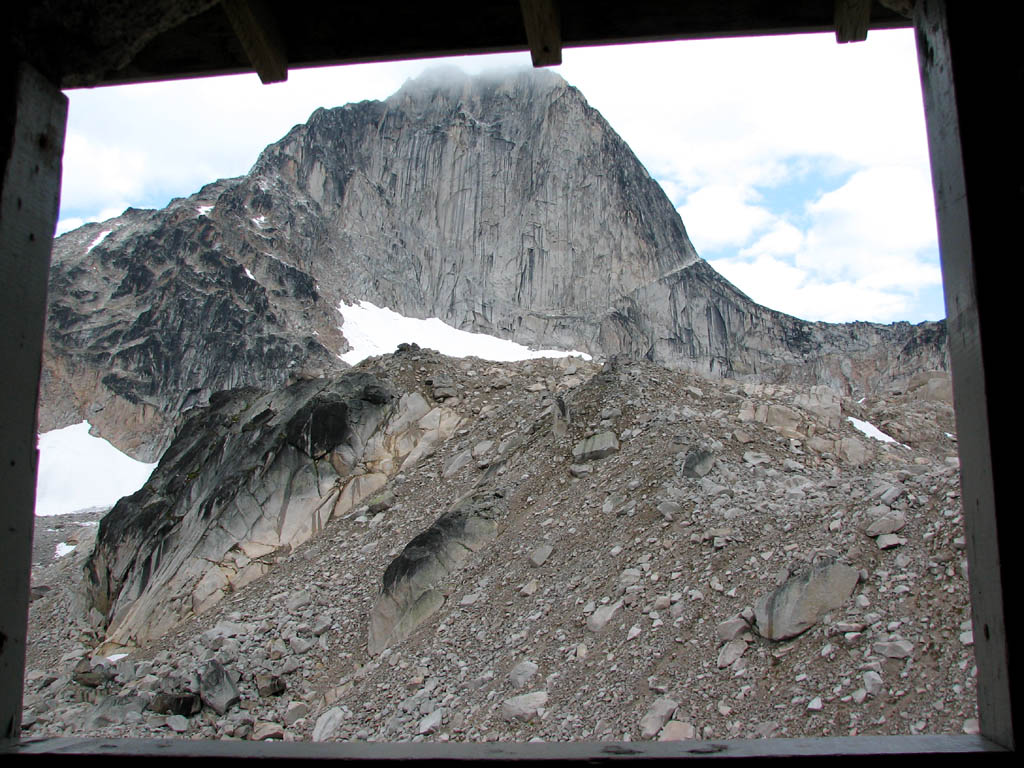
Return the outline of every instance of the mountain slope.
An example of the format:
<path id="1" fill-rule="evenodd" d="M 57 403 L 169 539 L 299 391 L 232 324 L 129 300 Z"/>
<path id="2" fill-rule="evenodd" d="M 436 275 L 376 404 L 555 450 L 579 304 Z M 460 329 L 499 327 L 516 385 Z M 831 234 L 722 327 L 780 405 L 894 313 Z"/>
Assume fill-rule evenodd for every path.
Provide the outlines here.
<path id="1" fill-rule="evenodd" d="M 549 71 L 471 77 L 451 72 L 433 73 L 408 83 L 388 100 L 320 110 L 264 152 L 246 177 L 222 181 L 156 212 L 133 211 L 102 225 L 91 225 L 56 240 L 41 411 L 44 430 L 88 418 L 102 434 L 140 458 L 154 459 L 167 444 L 181 409 L 205 402 L 212 392 L 235 386 L 274 387 L 341 368 L 334 355 L 345 350 L 335 307 L 361 299 L 416 317 L 437 316 L 457 328 L 491 333 L 533 346 L 575 348 L 603 357 L 622 354 L 708 375 L 829 384 L 845 392 L 869 392 L 920 371 L 945 367 L 945 324 L 895 325 L 810 323 L 758 306 L 699 259 L 671 202 L 620 138 L 574 88 Z"/>
<path id="2" fill-rule="evenodd" d="M 70 735 L 381 741 L 603 740 L 948 733 L 977 728 L 970 609 L 953 422 L 947 376 L 919 377 L 907 391 L 857 402 L 826 389 L 706 379 L 641 361 L 491 363 L 408 348 L 362 363 L 350 372 L 270 393 L 238 390 L 193 413 L 144 490 L 121 502 L 101 523 L 92 552 L 82 528 L 79 549 L 32 576 L 41 597 L 32 604 L 26 706 L 35 736 Z M 848 579 L 838 598 L 813 612 L 811 625 L 794 637 L 763 616 L 764 597 L 834 566 Z M 235 705 L 209 694 L 206 670 L 215 660 L 238 687 Z M 873 423 L 903 444 L 879 442 L 854 429 L 848 415 Z M 86 573 L 86 610 L 74 610 L 68 583 Z M 303 425 L 330 422 L 333 427 L 307 436 Z M 324 410 L 344 419 L 305 418 Z M 124 643 L 128 658 L 107 660 Z"/>

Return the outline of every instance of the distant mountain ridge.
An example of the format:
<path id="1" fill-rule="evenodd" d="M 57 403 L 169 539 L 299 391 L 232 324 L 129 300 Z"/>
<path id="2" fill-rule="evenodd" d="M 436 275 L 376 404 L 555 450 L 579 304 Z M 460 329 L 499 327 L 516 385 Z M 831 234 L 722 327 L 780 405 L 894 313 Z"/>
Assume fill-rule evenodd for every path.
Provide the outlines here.
<path id="1" fill-rule="evenodd" d="M 600 357 L 623 355 L 712 376 L 827 384 L 850 394 L 878 390 L 925 370 L 946 369 L 945 324 L 810 323 L 758 306 L 699 258 L 673 205 L 630 150 L 576 89 L 550 71 L 527 71 L 478 76 L 436 71 L 409 82 L 388 99 L 319 110 L 265 151 L 245 177 L 218 181 L 160 211 L 128 211 L 117 219 L 81 228 L 55 241 L 40 428 L 48 429 L 89 418 L 101 433 L 140 459 L 154 460 L 166 446 L 183 409 L 206 402 L 212 393 L 239 385 L 271 388 L 344 368 L 336 354 L 346 349 L 337 303 L 363 299 L 417 318 L 435 316 L 456 327 L 499 335 L 528 345 L 580 349 Z"/>

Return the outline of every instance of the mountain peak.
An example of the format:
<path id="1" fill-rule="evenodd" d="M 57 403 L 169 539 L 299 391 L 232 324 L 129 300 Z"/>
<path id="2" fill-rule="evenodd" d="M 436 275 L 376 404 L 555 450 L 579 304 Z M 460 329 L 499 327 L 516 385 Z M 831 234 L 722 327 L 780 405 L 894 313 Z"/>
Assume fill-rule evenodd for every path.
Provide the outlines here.
<path id="1" fill-rule="evenodd" d="M 126 424 L 145 424 L 146 441 L 134 456 L 151 460 L 166 446 L 180 410 L 203 403 L 220 389 L 244 386 L 267 388 L 332 371 L 347 348 L 338 306 L 363 300 L 418 319 L 435 317 L 460 330 L 488 333 L 535 348 L 579 349 L 595 356 L 621 355 L 719 376 L 826 383 L 847 391 L 867 392 L 918 371 L 945 367 L 944 326 L 913 329 L 858 326 L 855 332 L 797 320 L 754 304 L 699 258 L 671 201 L 609 124 L 557 73 L 523 68 L 471 75 L 440 67 L 408 82 L 390 99 L 319 111 L 266 151 L 247 176 L 171 204 L 166 210 L 133 215 L 100 243 L 97 231 L 70 233 L 55 243 L 41 417 L 48 428 L 91 419 L 103 435 Z M 96 388 L 82 387 L 82 370 L 92 370 Z"/>
<path id="2" fill-rule="evenodd" d="M 515 98 L 535 98 L 543 94 L 570 87 L 563 77 L 552 71 L 535 69 L 527 66 L 489 69 L 473 75 L 453 65 L 440 65 L 428 69 L 416 77 L 408 79 L 397 92 L 387 99 L 388 104 L 403 104 L 431 103 L 440 98 L 456 101 L 488 95 L 501 94 Z"/>

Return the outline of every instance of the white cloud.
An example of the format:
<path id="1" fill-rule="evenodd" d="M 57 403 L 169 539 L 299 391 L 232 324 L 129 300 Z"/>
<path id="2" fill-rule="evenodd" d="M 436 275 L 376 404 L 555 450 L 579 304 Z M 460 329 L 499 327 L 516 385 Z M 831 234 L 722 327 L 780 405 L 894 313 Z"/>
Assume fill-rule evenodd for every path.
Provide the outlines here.
<path id="1" fill-rule="evenodd" d="M 867 42 L 839 47 L 831 34 L 691 41 L 566 50 L 562 71 L 640 155 L 651 172 L 659 178 L 666 176 L 692 190 L 710 183 L 769 184 L 786 158 L 801 156 L 829 157 L 840 167 L 857 168 L 878 163 L 928 165 L 915 45 L 912 30 L 872 31 Z"/>
<path id="2" fill-rule="evenodd" d="M 60 235 L 78 228 L 82 226 L 86 223 L 85 219 L 80 217 L 70 217 L 68 218 L 60 219 L 57 223 L 55 230 L 55 237 Z"/>
<path id="3" fill-rule="evenodd" d="M 804 242 L 804 233 L 793 225 L 779 218 L 775 218 L 769 231 L 762 235 L 756 242 L 739 252 L 740 257 L 751 257 L 765 255 L 773 255 L 794 254 L 802 249 Z"/>
<path id="4" fill-rule="evenodd" d="M 122 147 L 114 140 L 91 137 L 70 128 L 66 137 L 62 177 L 62 209 L 67 208 L 74 210 L 98 210 L 111 207 L 112 202 L 139 198 L 152 172 L 147 151 Z"/>
<path id="5" fill-rule="evenodd" d="M 799 260 L 831 275 L 849 274 L 857 276 L 883 271 L 896 262 L 915 259 L 915 254 L 934 245 L 936 238 L 936 225 L 930 180 L 926 170 L 903 166 L 880 166 L 857 172 L 840 188 L 826 194 L 808 206 L 808 211 L 814 223 L 807 235 L 806 247 Z"/>
<path id="6" fill-rule="evenodd" d="M 760 256 L 751 261 L 739 259 L 722 259 L 713 261 L 712 265 L 754 300 L 772 306 L 781 303 L 788 307 L 788 312 L 804 318 L 834 322 L 842 322 L 869 317 L 881 322 L 890 322 L 900 318 L 909 308 L 911 303 L 906 295 L 862 285 L 853 281 L 826 282 L 815 277 L 812 273 L 773 256 Z"/>
<path id="7" fill-rule="evenodd" d="M 760 237 L 731 255 L 711 261 L 714 267 L 757 302 L 809 319 L 830 321 L 867 320 L 891 322 L 920 312 L 925 297 L 941 308 L 941 275 L 935 247 L 935 219 L 931 201 L 931 186 L 917 168 L 880 166 L 856 172 L 844 184 L 807 202 L 799 226 L 776 216 Z"/>
<path id="8" fill-rule="evenodd" d="M 72 230 L 91 222 L 102 222 L 120 216 L 130 205 L 126 202 L 122 202 L 110 206 L 97 211 L 91 211 L 84 216 L 64 218 L 58 220 L 55 233 L 58 236 Z"/>
<path id="9" fill-rule="evenodd" d="M 760 197 L 754 189 L 737 185 L 711 184 L 701 188 L 687 197 L 686 203 L 677 209 L 686 225 L 688 233 L 698 252 L 715 250 L 728 246 L 740 246 L 748 242 L 753 235 L 763 230 L 772 223 L 775 217 L 764 208 L 754 204 Z"/>
<path id="10" fill-rule="evenodd" d="M 804 314 L 817 307 L 831 316 L 854 295 L 861 319 L 891 318 L 913 304 L 913 291 L 938 280 L 933 208 L 914 38 L 912 30 L 872 31 L 866 43 L 838 46 L 832 34 L 692 41 L 566 49 L 558 72 L 579 89 L 629 144 L 676 205 L 699 252 L 723 256 L 741 290 L 754 292 L 739 276 L 758 274 L 757 299 L 782 311 Z M 190 194 L 209 181 L 246 172 L 265 145 L 280 138 L 316 108 L 385 97 L 436 61 L 411 61 L 292 71 L 286 84 L 264 86 L 252 75 L 72 92 L 61 228 L 77 221 L 98 220 L 104 210 L 163 204 L 171 197 Z M 766 275 L 767 256 L 802 274 L 800 297 L 816 286 L 838 285 L 823 300 L 795 299 L 791 272 Z M 453 59 L 468 71 L 529 64 L 525 53 Z M 800 188 L 805 178 L 835 179 L 831 189 Z M 911 310 L 932 318 L 942 313 L 933 306 Z"/>

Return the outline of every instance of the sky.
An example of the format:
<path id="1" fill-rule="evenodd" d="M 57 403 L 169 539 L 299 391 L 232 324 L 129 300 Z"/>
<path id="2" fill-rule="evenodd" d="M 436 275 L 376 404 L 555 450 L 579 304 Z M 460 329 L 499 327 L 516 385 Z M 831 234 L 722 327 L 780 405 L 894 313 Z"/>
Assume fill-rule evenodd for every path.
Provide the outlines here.
<path id="1" fill-rule="evenodd" d="M 564 49 L 562 65 L 552 68 L 580 90 L 630 146 L 675 205 L 699 254 L 755 301 L 808 320 L 918 321 L 942 319 L 944 311 L 924 118 L 912 30 L 871 30 L 867 42 L 838 45 L 833 34 L 728 39 Z M 216 179 L 246 174 L 261 150 L 319 108 L 389 96 L 406 80 L 433 66 L 454 64 L 469 72 L 529 65 L 529 53 L 398 62 L 291 71 L 287 83 L 263 86 L 255 74 L 67 92 L 70 100 L 59 232 L 118 215 L 127 207 L 160 207 Z"/>

